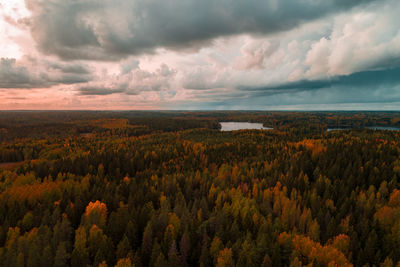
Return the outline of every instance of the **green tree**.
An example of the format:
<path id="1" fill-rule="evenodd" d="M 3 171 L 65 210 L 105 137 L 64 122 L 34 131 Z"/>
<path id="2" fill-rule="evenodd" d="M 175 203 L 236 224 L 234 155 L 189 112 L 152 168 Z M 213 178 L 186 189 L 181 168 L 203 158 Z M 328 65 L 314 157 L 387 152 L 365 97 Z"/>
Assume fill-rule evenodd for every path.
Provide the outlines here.
<path id="1" fill-rule="evenodd" d="M 128 239 L 126 235 L 124 235 L 122 239 L 119 244 L 118 244 L 116 253 L 117 259 L 119 259 L 126 258 L 131 250 L 131 247 Z"/>
<path id="2" fill-rule="evenodd" d="M 57 267 L 61 267 L 68 266 L 68 261 L 70 257 L 69 252 L 68 254 L 66 246 L 67 248 L 66 242 L 61 242 L 58 246 L 55 256 L 54 262 L 54 266 Z"/>

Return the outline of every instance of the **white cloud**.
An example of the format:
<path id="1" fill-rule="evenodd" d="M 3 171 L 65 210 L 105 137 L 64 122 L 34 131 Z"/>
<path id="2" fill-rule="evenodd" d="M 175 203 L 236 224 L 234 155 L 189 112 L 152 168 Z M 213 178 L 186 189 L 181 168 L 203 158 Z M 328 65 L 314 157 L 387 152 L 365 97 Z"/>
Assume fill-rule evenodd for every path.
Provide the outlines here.
<path id="1" fill-rule="evenodd" d="M 97 76 L 92 81 L 85 84 L 77 86 L 77 91 L 83 95 L 107 95 L 121 93 L 128 95 L 138 95 L 145 92 L 158 92 L 170 90 L 171 85 L 174 81 L 177 71 L 162 63 L 155 71 L 150 71 L 141 69 L 137 60 L 131 60 L 133 61 L 123 63 L 120 73 L 112 73 L 104 72 Z"/>
<path id="2" fill-rule="evenodd" d="M 369 7 L 361 10 L 357 10 L 336 17 L 332 32 L 327 38 L 323 37 L 317 42 L 313 44 L 311 48 L 307 53 L 307 57 L 305 62 L 310 68 L 306 75 L 308 78 L 318 78 L 339 75 L 346 75 L 355 72 L 379 68 L 386 68 L 394 66 L 400 62 L 400 21 L 398 18 L 400 7 L 400 1 L 387 1 L 370 5 Z"/>
<path id="3" fill-rule="evenodd" d="M 234 66 L 241 70 L 256 69 L 264 69 L 266 64 L 270 63 L 266 60 L 276 51 L 279 46 L 279 41 L 275 40 L 255 40 L 250 37 L 250 40 L 243 45 L 241 49 L 241 56 L 236 59 Z"/>
<path id="4" fill-rule="evenodd" d="M 22 27 L 24 24 L 24 18 L 30 15 L 22 0 L 1 0 L 0 3 L 0 57 L 19 58 L 23 56 L 24 52 L 19 43 L 25 38 L 24 36 L 27 31 Z"/>

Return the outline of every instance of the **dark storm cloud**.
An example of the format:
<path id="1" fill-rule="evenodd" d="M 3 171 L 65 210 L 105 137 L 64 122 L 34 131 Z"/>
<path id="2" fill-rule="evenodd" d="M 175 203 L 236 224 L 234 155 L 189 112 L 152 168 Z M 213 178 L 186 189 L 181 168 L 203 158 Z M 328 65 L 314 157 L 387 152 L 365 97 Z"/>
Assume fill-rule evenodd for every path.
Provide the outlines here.
<path id="1" fill-rule="evenodd" d="M 379 109 L 378 103 L 388 106 L 388 104 L 400 102 L 400 67 L 384 70 L 365 71 L 345 76 L 338 76 L 325 80 L 306 80 L 272 86 L 248 87 L 240 87 L 236 89 L 240 92 L 246 93 L 246 97 L 231 97 L 227 95 L 219 97 L 212 97 L 204 100 L 203 105 L 213 109 L 225 109 L 250 107 L 252 109 L 264 109 L 268 107 L 280 107 L 285 106 L 289 109 L 295 105 L 301 109 L 302 106 L 309 108 L 314 106 L 318 109 L 324 109 L 329 106 L 332 109 L 337 109 L 341 107 L 345 104 L 363 109 L 368 109 L 370 106 Z"/>
<path id="2" fill-rule="evenodd" d="M 77 64 L 67 64 L 53 63 L 49 63 L 49 68 L 56 69 L 54 70 L 59 70 L 64 73 L 77 74 L 81 74 L 79 75 L 85 74 L 89 74 L 91 73 L 90 69 L 86 66 L 81 65 Z"/>
<path id="3" fill-rule="evenodd" d="M 62 0 L 26 0 L 28 9 L 33 13 L 30 24 L 32 34 L 43 53 L 54 54 L 65 59 L 89 59 L 116 60 L 130 54 L 152 53 L 156 48 L 163 47 L 174 49 L 179 49 L 198 46 L 217 37 L 244 33 L 255 34 L 265 34 L 288 30 L 301 24 L 333 12 L 347 9 L 373 0 L 328 0 L 322 1 L 306 0 L 302 1 L 294 0 L 270 0 L 266 1 L 256 0 L 155 0 L 151 1 L 133 0 L 107 0 L 103 1 L 87 0 L 68 1 Z"/>
<path id="4" fill-rule="evenodd" d="M 55 84 L 71 84 L 84 83 L 88 82 L 92 80 L 92 76 L 90 75 L 70 74 L 63 74 L 59 76 L 61 77 L 46 77 L 46 80 Z"/>
<path id="5" fill-rule="evenodd" d="M 89 87 L 83 86 L 78 89 L 80 95 L 96 95 L 101 96 L 115 94 L 124 92 L 126 89 L 127 88 L 122 88 L 112 89 L 104 87 Z"/>
<path id="6" fill-rule="evenodd" d="M 275 94 L 284 93 L 292 91 L 314 90 L 319 89 L 337 87 L 361 87 L 365 88 L 377 86 L 391 86 L 400 84 L 400 67 L 383 70 L 366 71 L 354 73 L 349 75 L 337 76 L 330 79 L 322 80 L 304 80 L 276 85 L 272 85 L 256 87 L 239 86 L 238 89 L 246 91 L 259 92 L 263 94 L 262 92 Z"/>

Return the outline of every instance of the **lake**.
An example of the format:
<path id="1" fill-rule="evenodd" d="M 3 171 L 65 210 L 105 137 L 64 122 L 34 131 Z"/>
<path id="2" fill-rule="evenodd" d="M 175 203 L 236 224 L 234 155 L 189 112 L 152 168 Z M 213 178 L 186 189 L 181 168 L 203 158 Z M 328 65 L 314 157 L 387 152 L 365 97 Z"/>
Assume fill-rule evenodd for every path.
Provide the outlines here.
<path id="1" fill-rule="evenodd" d="M 220 122 L 221 127 L 221 131 L 232 131 L 246 129 L 250 129 L 267 130 L 271 130 L 274 128 L 264 127 L 262 123 L 258 123 L 242 122 Z"/>
<path id="2" fill-rule="evenodd" d="M 396 131 L 400 131 L 400 128 L 396 127 L 380 126 L 374 126 L 370 127 L 366 127 L 366 128 L 376 130 L 387 130 Z"/>
<path id="3" fill-rule="evenodd" d="M 365 129 L 380 130 L 385 130 L 396 131 L 400 131 L 400 128 L 398 127 L 381 126 L 369 126 L 364 128 L 367 128 Z M 354 129 L 352 128 L 328 128 L 327 130 L 328 132 L 333 131 L 350 130 Z"/>
<path id="4" fill-rule="evenodd" d="M 333 131 L 339 131 L 346 130 L 350 130 L 353 128 L 327 128 L 327 130 L 328 132 Z"/>

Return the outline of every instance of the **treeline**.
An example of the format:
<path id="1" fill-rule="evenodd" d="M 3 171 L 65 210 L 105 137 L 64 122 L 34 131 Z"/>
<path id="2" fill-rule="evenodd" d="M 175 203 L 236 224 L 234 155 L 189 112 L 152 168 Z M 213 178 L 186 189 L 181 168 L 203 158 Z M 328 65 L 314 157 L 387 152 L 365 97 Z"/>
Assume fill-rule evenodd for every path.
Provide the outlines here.
<path id="1" fill-rule="evenodd" d="M 220 129 L 219 121 L 238 121 L 263 123 L 264 126 L 301 135 L 312 133 L 324 133 L 327 128 L 364 128 L 374 126 L 387 126 L 400 128 L 400 112 L 287 112 L 253 111 L 198 111 L 194 112 L 184 111 L 161 111 L 157 112 L 147 111 L 122 111 L 118 112 L 110 111 L 54 111 L 50 112 L 40 111 L 4 111 L 0 112 L 0 142 L 24 138 L 66 138 L 72 136 L 95 134 L 127 136 L 139 136 L 157 132 L 174 132 L 183 130 L 203 128 L 212 129 Z"/>

